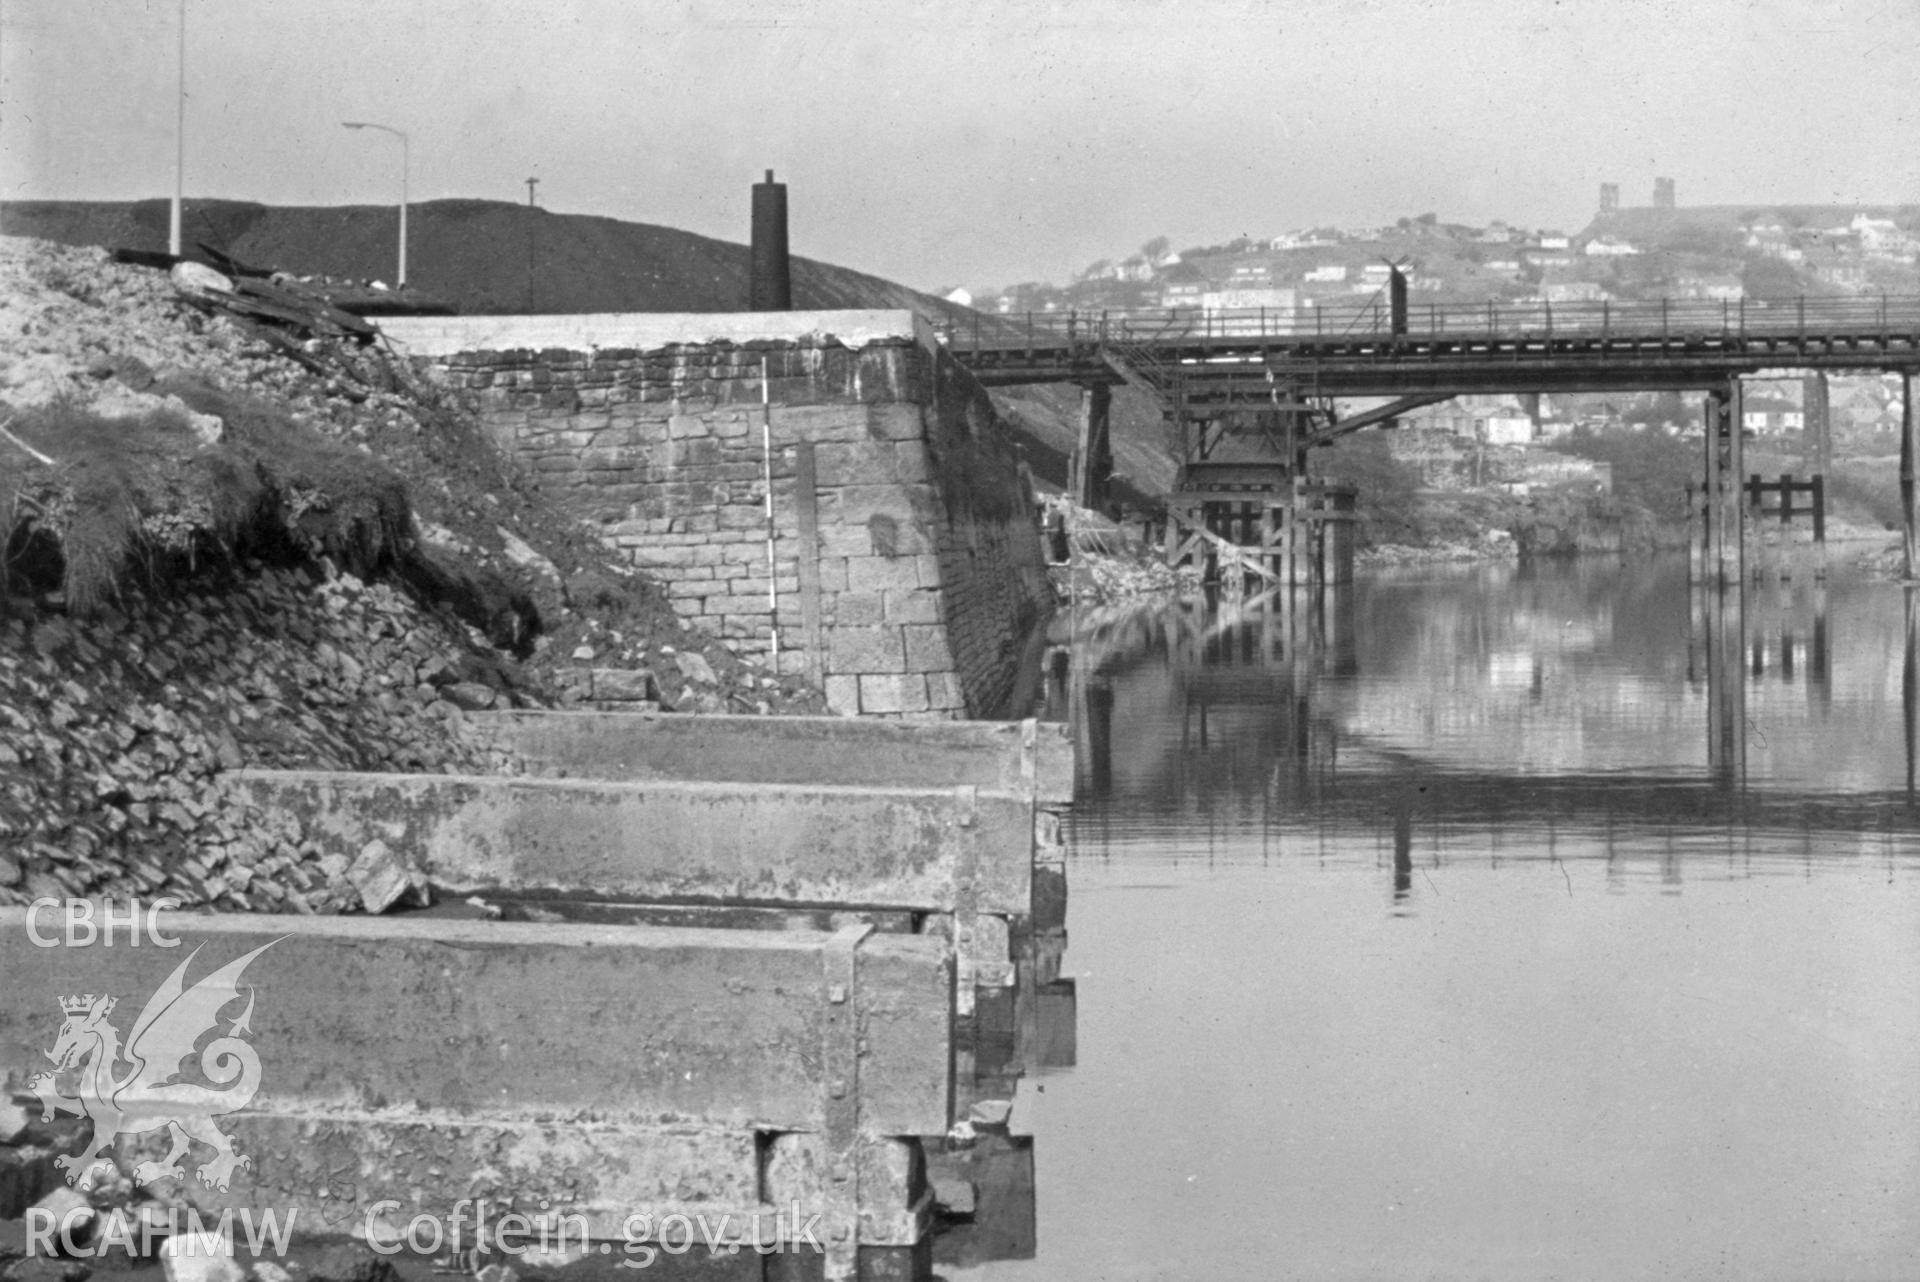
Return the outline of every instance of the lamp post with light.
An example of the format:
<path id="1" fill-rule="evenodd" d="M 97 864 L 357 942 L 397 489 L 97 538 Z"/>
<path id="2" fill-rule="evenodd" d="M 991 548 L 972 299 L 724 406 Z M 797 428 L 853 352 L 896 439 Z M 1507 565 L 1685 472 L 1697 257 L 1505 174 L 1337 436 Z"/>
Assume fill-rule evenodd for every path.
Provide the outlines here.
<path id="1" fill-rule="evenodd" d="M 407 135 L 401 130 L 373 122 L 356 121 L 352 122 L 342 122 L 344 127 L 355 130 L 371 129 L 393 135 L 400 140 L 402 159 L 402 172 L 399 229 L 397 288 L 404 289 L 407 282 L 407 222 L 409 151 Z"/>

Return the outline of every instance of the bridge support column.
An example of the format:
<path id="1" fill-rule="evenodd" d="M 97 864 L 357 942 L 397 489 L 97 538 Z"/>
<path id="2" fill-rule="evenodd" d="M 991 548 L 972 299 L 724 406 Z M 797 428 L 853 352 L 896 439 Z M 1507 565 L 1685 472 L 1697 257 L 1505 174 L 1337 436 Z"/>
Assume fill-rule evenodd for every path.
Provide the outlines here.
<path id="1" fill-rule="evenodd" d="M 1915 396 L 1920 390 L 1920 379 L 1911 373 L 1902 376 L 1903 401 L 1901 446 L 1900 483 L 1903 517 L 1903 575 L 1910 580 L 1920 577 L 1920 513 L 1916 509 L 1916 455 L 1920 453 L 1920 414 L 1916 413 Z"/>
<path id="2" fill-rule="evenodd" d="M 1745 584 L 1737 579 L 1714 588 L 1704 604 L 1708 698 L 1708 757 L 1710 770 L 1718 783 L 1734 787 L 1745 781 L 1746 745 L 1744 614 Z"/>
<path id="3" fill-rule="evenodd" d="M 1813 497 L 1815 529 L 1813 557 L 1813 573 L 1816 578 L 1824 578 L 1827 572 L 1826 553 L 1824 539 L 1824 502 L 1826 487 L 1832 471 L 1831 413 L 1828 376 L 1824 371 L 1805 376 L 1802 387 L 1804 456 L 1816 486 Z"/>
<path id="4" fill-rule="evenodd" d="M 1832 461 L 1831 444 L 1829 380 L 1825 372 L 1818 372 L 1805 376 L 1802 389 L 1804 458 L 1810 472 L 1823 477 L 1830 473 Z"/>
<path id="5" fill-rule="evenodd" d="M 1705 563 L 1703 567 L 1706 579 L 1724 585 L 1742 583 L 1745 573 L 1746 501 L 1742 476 L 1741 401 L 1739 380 L 1730 380 L 1725 390 L 1715 389 L 1707 398 L 1704 408 Z"/>
<path id="6" fill-rule="evenodd" d="M 1907 796 L 1912 800 L 1916 791 L 1916 765 L 1920 755 L 1920 591 L 1909 585 L 1905 590 L 1905 640 L 1902 682 L 1903 733 L 1905 754 L 1905 785 Z"/>
<path id="7" fill-rule="evenodd" d="M 1108 498 L 1113 466 L 1110 432 L 1111 385 L 1102 382 L 1083 385 L 1071 489 L 1073 501 L 1082 507 L 1104 514 Z"/>

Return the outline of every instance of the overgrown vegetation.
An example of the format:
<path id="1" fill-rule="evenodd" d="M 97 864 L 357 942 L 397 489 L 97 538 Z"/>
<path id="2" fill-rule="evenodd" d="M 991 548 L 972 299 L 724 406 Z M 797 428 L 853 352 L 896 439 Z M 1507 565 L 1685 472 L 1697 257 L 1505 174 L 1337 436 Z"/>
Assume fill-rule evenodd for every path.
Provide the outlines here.
<path id="1" fill-rule="evenodd" d="M 0 500 L 0 516 L 8 533 L 5 558 L 0 558 L 0 589 L 63 590 L 70 609 L 87 615 L 115 597 L 124 580 L 162 581 L 177 570 L 237 561 L 263 548 L 288 546 L 366 576 L 391 568 L 403 550 L 411 514 L 403 482 L 369 455 L 326 437 L 264 401 L 230 393 L 190 378 L 158 381 L 150 390 L 185 407 L 161 406 L 127 417 L 107 417 L 66 398 L 11 414 L 9 431 L 52 463 L 29 457 Z"/>
<path id="2" fill-rule="evenodd" d="M 1888 466 L 1885 461 L 1844 461 L 1836 463 L 1827 482 L 1827 497 L 1830 508 L 1845 506 L 1855 508 L 1871 522 L 1886 529 L 1897 530 L 1902 528 L 1904 517 L 1897 468 Z"/>
<path id="3" fill-rule="evenodd" d="M 1429 549 L 1482 542 L 1490 531 L 1505 531 L 1523 556 L 1649 548 L 1678 543 L 1685 531 L 1685 485 L 1697 463 L 1695 446 L 1655 431 L 1597 433 L 1580 430 L 1554 447 L 1559 451 L 1608 465 L 1613 475 L 1612 493 L 1600 494 L 1548 489 L 1524 495 L 1483 488 L 1425 489 L 1417 469 L 1395 457 L 1385 433 L 1365 432 L 1346 437 L 1315 456 L 1316 471 L 1359 488 L 1360 548 L 1400 547 Z"/>
<path id="4" fill-rule="evenodd" d="M 1686 518 L 1686 485 L 1697 480 L 1700 468 L 1700 443 L 1654 431 L 1597 431 L 1579 427 L 1555 444 L 1557 451 L 1605 464 L 1611 469 L 1613 498 L 1621 505 L 1640 508 L 1657 521 L 1684 525 Z"/>

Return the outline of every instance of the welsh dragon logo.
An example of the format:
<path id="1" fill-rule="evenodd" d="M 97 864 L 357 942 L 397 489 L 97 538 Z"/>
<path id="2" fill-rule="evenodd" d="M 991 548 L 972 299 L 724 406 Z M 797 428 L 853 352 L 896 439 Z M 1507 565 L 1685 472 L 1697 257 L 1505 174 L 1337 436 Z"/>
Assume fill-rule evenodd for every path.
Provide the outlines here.
<path id="1" fill-rule="evenodd" d="M 261 1074 L 257 1053 L 243 1037 L 249 1033 L 255 997 L 249 987 L 246 1006 L 225 1032 L 199 1049 L 199 1073 L 209 1085 L 179 1080 L 181 1067 L 206 1032 L 217 1031 L 221 1010 L 239 997 L 239 980 L 247 965 L 273 944 L 269 942 L 186 987 L 185 974 L 200 950 L 196 948 L 153 993 L 122 1044 L 119 1032 L 107 1019 L 117 999 L 89 994 L 60 998 L 66 1020 L 48 1057 L 57 1069 L 36 1075 L 27 1085 L 41 1101 L 44 1121 L 61 1112 L 87 1116 L 94 1123 L 90 1146 L 77 1155 L 56 1158 L 69 1183 L 86 1190 L 120 1135 L 139 1135 L 165 1127 L 171 1134 L 171 1148 L 163 1160 L 139 1162 L 132 1174 L 137 1185 L 185 1175 L 180 1164 L 195 1140 L 214 1149 L 214 1156 L 200 1165 L 197 1177 L 208 1187 L 226 1191 L 234 1169 L 253 1165 L 212 1120 L 247 1106 L 258 1089 Z M 77 1094 L 62 1089 L 62 1077 L 78 1072 Z"/>

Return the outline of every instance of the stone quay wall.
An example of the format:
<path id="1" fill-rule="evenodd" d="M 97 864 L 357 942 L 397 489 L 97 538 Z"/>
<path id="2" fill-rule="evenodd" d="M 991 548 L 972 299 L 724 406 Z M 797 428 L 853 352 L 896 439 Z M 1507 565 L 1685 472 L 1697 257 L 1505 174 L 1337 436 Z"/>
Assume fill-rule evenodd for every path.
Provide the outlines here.
<path id="1" fill-rule="evenodd" d="M 998 712 L 1014 684 L 1023 637 L 1051 605 L 1029 485 L 1009 432 L 980 386 L 908 311 L 662 316 L 395 318 L 381 324 L 389 337 L 454 385 L 478 396 L 487 430 L 552 499 L 665 583 L 678 613 L 751 653 L 820 679 L 833 709 L 846 714 L 988 716 Z"/>

